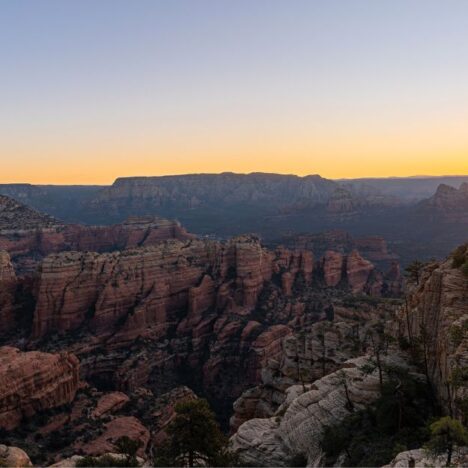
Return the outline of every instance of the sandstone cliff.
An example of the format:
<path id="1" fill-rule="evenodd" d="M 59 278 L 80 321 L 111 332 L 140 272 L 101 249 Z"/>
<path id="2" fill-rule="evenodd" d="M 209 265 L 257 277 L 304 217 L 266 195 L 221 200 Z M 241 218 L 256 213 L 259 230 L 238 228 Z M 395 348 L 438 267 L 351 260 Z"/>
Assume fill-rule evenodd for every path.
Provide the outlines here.
<path id="1" fill-rule="evenodd" d="M 90 226 L 63 224 L 45 217 L 27 208 L 16 203 L 16 207 L 21 208 L 22 216 L 17 218 L 5 218 L 0 211 L 0 249 L 8 252 L 12 258 L 18 271 L 22 273 L 34 271 L 42 258 L 51 253 L 57 253 L 63 251 L 86 251 L 105 252 L 121 250 L 142 246 L 154 245 L 162 240 L 171 239 L 190 239 L 194 237 L 190 234 L 177 222 L 155 217 L 135 218 L 130 218 L 122 224 L 110 226 Z"/>
<path id="2" fill-rule="evenodd" d="M 468 390 L 466 370 L 468 369 L 468 276 L 459 268 L 454 266 L 454 259 L 450 256 L 445 262 L 428 264 L 421 272 L 419 280 L 410 284 L 406 302 L 399 312 L 398 317 L 399 336 L 405 339 L 416 353 L 421 356 L 426 372 L 447 412 L 451 412 L 459 418 L 466 417 L 466 401 L 468 401 Z"/>
<path id="3" fill-rule="evenodd" d="M 0 250 L 0 334 L 4 334 L 11 330 L 15 325 L 14 311 L 15 303 L 16 275 L 8 253 Z"/>
<path id="4" fill-rule="evenodd" d="M 37 412 L 63 405 L 72 401 L 79 385 L 79 363 L 76 357 L 68 353 L 53 354 L 37 352 L 22 352 L 15 348 L 3 347 L 0 350 L 0 428 L 11 429 L 19 425 L 24 417 L 31 417 Z"/>

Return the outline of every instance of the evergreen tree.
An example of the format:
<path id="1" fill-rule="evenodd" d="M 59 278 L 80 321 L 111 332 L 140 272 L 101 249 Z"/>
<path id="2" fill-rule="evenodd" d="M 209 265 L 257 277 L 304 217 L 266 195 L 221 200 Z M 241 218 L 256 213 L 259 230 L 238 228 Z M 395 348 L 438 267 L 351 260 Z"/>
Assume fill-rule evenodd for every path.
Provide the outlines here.
<path id="1" fill-rule="evenodd" d="M 227 439 L 222 433 L 206 400 L 198 399 L 175 405 L 176 417 L 166 430 L 169 440 L 157 451 L 155 463 L 158 466 L 229 466 L 233 461 L 227 449 Z"/>
<path id="2" fill-rule="evenodd" d="M 420 273 L 425 264 L 417 260 L 415 260 L 405 268 L 405 276 L 409 278 L 409 279 L 419 285 Z"/>
<path id="3" fill-rule="evenodd" d="M 141 441 L 132 439 L 127 436 L 123 436 L 118 439 L 117 440 L 114 445 L 118 453 L 125 455 L 126 459 L 127 466 L 138 466 L 137 458 L 137 452 L 141 445 Z"/>
<path id="4" fill-rule="evenodd" d="M 446 466 L 450 466 L 454 447 L 457 446 L 464 446 L 468 445 L 468 432 L 459 421 L 448 416 L 446 416 L 439 419 L 430 425 L 431 438 L 425 447 L 435 455 L 447 454 Z"/>

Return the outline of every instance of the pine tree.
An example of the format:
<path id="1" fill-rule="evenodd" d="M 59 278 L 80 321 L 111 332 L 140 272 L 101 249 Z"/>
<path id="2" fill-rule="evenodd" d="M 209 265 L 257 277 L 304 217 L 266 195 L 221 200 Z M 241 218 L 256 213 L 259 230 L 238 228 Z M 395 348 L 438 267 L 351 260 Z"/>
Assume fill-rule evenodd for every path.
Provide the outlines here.
<path id="1" fill-rule="evenodd" d="M 453 452 L 454 446 L 464 446 L 468 445 L 468 431 L 459 421 L 448 416 L 444 416 L 430 425 L 431 437 L 426 446 L 434 455 L 446 454 L 447 456 L 446 466 L 450 466 Z"/>
<path id="2" fill-rule="evenodd" d="M 175 405 L 176 417 L 166 430 L 169 440 L 157 451 L 155 463 L 158 466 L 227 466 L 232 463 L 231 457 L 227 450 L 227 439 L 222 433 L 206 400 L 199 399 L 181 403 Z"/>

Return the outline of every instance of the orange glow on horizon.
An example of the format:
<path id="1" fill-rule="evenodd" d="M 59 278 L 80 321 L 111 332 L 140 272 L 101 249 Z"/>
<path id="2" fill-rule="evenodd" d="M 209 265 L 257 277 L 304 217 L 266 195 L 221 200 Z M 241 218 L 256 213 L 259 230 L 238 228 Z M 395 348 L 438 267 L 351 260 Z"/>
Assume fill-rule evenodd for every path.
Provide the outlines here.
<path id="1" fill-rule="evenodd" d="M 0 154 L 9 156 L 2 159 L 0 183 L 8 183 L 109 185 L 118 177 L 233 172 L 239 173 L 264 172 L 300 175 L 318 174 L 326 178 L 405 177 L 420 175 L 468 175 L 468 137 L 465 118 L 448 119 L 442 128 L 440 121 L 407 123 L 405 127 L 381 121 L 373 127 L 368 122 L 349 122 L 340 126 L 311 124 L 306 126 L 294 121 L 265 125 L 205 127 L 181 127 L 180 133 L 164 132 L 155 133 L 151 128 L 125 129 L 111 128 L 88 135 L 70 134 L 59 135 L 35 134 L 28 140 L 17 138 L 0 142 Z M 333 128 L 342 129 L 334 133 Z"/>

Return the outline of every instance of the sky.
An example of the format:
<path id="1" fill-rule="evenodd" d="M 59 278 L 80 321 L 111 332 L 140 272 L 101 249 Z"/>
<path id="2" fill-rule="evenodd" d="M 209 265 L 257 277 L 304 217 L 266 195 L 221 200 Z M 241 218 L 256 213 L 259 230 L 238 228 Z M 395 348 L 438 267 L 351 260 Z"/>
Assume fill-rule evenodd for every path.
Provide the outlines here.
<path id="1" fill-rule="evenodd" d="M 270 172 L 320 175 L 330 178 L 377 177 L 422 175 L 468 174 L 468 0 L 281 0 L 28 0 L 0 1 L 0 183 L 19 182 L 69 184 L 109 184 L 118 176 L 175 174 L 201 172 Z"/>

